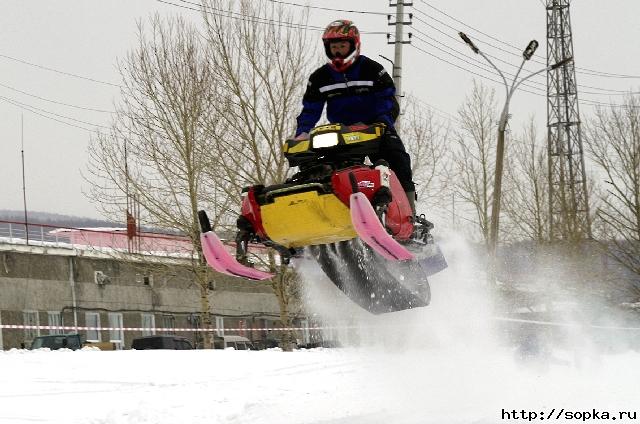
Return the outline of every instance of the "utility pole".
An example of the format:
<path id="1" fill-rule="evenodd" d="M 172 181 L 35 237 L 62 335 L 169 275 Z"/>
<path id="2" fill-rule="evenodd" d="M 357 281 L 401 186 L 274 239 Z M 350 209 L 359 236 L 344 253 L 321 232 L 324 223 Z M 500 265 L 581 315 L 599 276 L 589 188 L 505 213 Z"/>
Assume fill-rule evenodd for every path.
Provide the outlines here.
<path id="1" fill-rule="evenodd" d="M 26 186 L 25 171 L 24 148 L 24 123 L 23 114 L 21 114 L 21 154 L 22 170 L 23 196 L 24 218 L 25 230 L 26 240 L 26 244 L 29 245 L 29 235 L 27 206 L 26 197 Z"/>
<path id="2" fill-rule="evenodd" d="M 391 21 L 392 15 L 388 14 L 388 26 L 395 26 L 395 36 L 394 41 L 391 41 L 391 34 L 387 33 L 388 44 L 394 44 L 394 61 L 392 62 L 393 68 L 392 75 L 396 90 L 396 95 L 399 106 L 401 106 L 402 90 L 402 48 L 403 44 L 410 44 L 411 33 L 408 34 L 408 40 L 404 40 L 404 32 L 403 30 L 405 25 L 411 25 L 412 13 L 409 13 L 409 20 L 405 22 L 404 15 L 404 6 L 413 6 L 413 2 L 404 2 L 404 0 L 398 0 L 394 5 L 391 1 L 389 7 L 395 7 L 395 22 Z M 396 129 L 399 130 L 400 125 L 399 118 L 395 125 Z"/>

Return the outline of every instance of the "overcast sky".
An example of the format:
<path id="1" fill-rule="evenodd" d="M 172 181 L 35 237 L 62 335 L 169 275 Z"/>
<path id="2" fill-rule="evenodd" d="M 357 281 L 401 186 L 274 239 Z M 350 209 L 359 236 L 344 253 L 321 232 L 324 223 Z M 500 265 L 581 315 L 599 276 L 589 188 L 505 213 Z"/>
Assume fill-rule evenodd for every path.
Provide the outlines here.
<path id="1" fill-rule="evenodd" d="M 22 1 L 0 0 L 0 111 L 0 209 L 22 209 L 21 144 L 21 114 L 24 118 L 27 202 L 29 210 L 98 217 L 97 211 L 82 193 L 88 189 L 80 174 L 86 169 L 88 143 L 93 127 L 108 125 L 113 104 L 117 102 L 119 77 L 116 64 L 136 43 L 136 20 L 145 19 L 157 10 L 162 14 L 181 14 L 199 20 L 196 12 L 151 0 L 40 0 Z M 483 70 L 487 65 L 458 39 L 457 32 L 462 30 L 472 37 L 483 51 L 498 58 L 495 62 L 504 72 L 512 73 L 520 62 L 520 51 L 533 38 L 541 43 L 534 60 L 528 62 L 523 75 L 543 68 L 546 58 L 546 15 L 543 0 L 414 0 L 414 6 L 406 9 L 414 13 L 413 26 L 406 29 L 414 35 L 412 45 L 405 46 L 403 57 L 403 92 L 416 96 L 444 119 L 453 116 L 476 78 L 497 89 L 500 105 L 504 100 L 503 86 L 483 78 L 499 79 L 493 72 Z M 580 86 L 581 116 L 584 121 L 593 111 L 593 102 L 616 103 L 621 101 L 621 92 L 640 89 L 640 61 L 638 54 L 640 3 L 636 0 L 620 0 L 605 3 L 594 0 L 573 0 L 571 8 L 577 77 Z M 545 78 L 542 74 L 529 89 L 538 95 L 518 90 L 511 103 L 512 129 L 517 132 L 529 116 L 535 115 L 541 134 L 546 134 Z M 351 18 L 364 31 L 391 31 L 385 15 L 337 12 L 312 9 L 310 25 L 323 26 L 335 18 Z M 353 1 L 325 0 L 291 0 L 286 2 L 322 7 L 374 12 L 394 13 L 387 0 Z M 390 67 L 378 54 L 393 58 L 393 50 L 383 34 L 362 34 L 363 53 Z M 180 0 L 167 0 L 184 6 Z"/>

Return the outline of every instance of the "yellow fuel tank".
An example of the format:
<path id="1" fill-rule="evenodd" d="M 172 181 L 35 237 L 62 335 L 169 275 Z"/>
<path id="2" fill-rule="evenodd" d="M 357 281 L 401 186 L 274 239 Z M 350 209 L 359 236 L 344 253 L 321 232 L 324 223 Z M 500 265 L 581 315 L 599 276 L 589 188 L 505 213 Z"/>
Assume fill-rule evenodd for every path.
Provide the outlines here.
<path id="1" fill-rule="evenodd" d="M 336 242 L 355 238 L 357 234 L 352 226 L 349 208 L 344 204 L 333 194 L 319 194 L 315 190 L 276 197 L 273 203 L 261 206 L 262 223 L 268 237 L 275 242 L 286 247 L 298 247 Z"/>

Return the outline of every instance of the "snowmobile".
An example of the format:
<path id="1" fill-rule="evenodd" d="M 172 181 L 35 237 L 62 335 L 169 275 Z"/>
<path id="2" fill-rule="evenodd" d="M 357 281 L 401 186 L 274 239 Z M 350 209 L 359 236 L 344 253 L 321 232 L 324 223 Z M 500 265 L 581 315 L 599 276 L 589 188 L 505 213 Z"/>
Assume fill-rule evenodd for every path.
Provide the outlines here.
<path id="1" fill-rule="evenodd" d="M 433 226 L 423 215 L 414 217 L 407 197 L 397 177 L 384 160 L 372 164 L 368 157 L 375 157 L 386 130 L 385 124 L 355 125 L 332 124 L 319 126 L 311 130 L 308 140 L 286 140 L 283 146 L 283 153 L 291 168 L 297 167 L 297 171 L 282 184 L 268 186 L 256 185 L 242 189 L 241 215 L 237 218 L 236 249 L 235 258 L 229 253 L 218 236 L 213 232 L 205 211 L 199 212 L 203 253 L 209 265 L 218 272 L 254 280 L 270 279 L 273 274 L 254 268 L 248 261 L 249 244 L 257 243 L 273 248 L 280 254 L 282 263 L 286 264 L 305 249 L 315 259 L 329 279 L 354 302 L 371 313 L 378 314 L 426 306 L 430 301 L 430 289 L 427 277 L 447 267 L 446 261 L 430 234 Z"/>

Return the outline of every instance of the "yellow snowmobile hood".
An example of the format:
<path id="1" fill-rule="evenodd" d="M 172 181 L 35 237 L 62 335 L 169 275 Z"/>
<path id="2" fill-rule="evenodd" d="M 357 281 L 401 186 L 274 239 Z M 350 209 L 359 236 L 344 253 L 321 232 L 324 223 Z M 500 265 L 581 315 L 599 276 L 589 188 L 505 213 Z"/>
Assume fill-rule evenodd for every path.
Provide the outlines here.
<path id="1" fill-rule="evenodd" d="M 333 194 L 319 194 L 315 190 L 276 197 L 273 203 L 261 206 L 262 223 L 268 237 L 275 242 L 288 248 L 337 242 L 354 238 L 358 235 L 352 225 L 349 208 Z"/>

